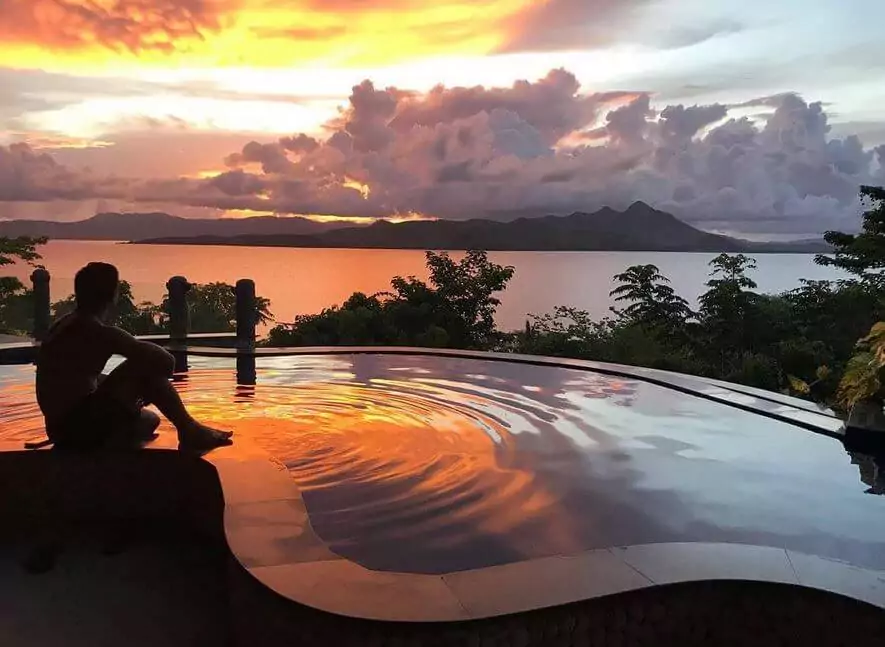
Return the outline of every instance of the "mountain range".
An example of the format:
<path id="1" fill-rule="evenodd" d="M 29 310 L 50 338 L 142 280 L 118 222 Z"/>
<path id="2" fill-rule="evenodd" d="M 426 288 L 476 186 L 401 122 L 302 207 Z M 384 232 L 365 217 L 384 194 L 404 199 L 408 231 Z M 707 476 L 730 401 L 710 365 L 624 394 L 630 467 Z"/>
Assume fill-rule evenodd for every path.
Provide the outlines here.
<path id="1" fill-rule="evenodd" d="M 786 242 L 753 242 L 702 231 L 681 221 L 671 214 L 657 210 L 640 201 L 621 212 L 606 207 L 594 213 L 577 212 L 570 215 L 521 218 L 507 222 L 486 219 L 414 221 L 395 224 L 381 220 L 367 227 L 337 223 L 321 223 L 298 217 L 258 217 L 238 219 L 185 219 L 161 213 L 137 214 L 100 214 L 83 221 L 63 223 L 44 221 L 0 221 L 0 236 L 43 236 L 71 239 L 127 240 L 142 244 L 183 244 L 331 248 L 451 250 L 478 249 L 493 251 L 632 251 L 794 253 L 827 253 L 832 249 L 822 240 Z"/>
<path id="2" fill-rule="evenodd" d="M 263 235 L 268 236 L 283 234 L 318 234 L 343 226 L 335 223 L 319 223 L 305 218 L 264 216 L 260 217 L 216 219 L 189 219 L 158 212 L 145 213 L 100 213 L 82 221 L 62 222 L 39 220 L 20 220 L 0 221 L 0 236 L 47 236 L 51 239 L 70 239 L 132 241 L 149 238 L 163 237 Z"/>

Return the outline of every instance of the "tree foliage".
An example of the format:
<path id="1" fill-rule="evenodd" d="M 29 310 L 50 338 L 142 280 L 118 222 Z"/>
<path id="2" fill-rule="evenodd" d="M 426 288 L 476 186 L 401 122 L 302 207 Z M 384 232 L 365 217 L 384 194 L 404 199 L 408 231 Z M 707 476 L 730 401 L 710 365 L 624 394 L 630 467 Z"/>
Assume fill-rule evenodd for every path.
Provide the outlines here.
<path id="1" fill-rule="evenodd" d="M 885 384 L 885 322 L 876 322 L 868 334 L 857 343 L 857 352 L 850 359 L 838 386 L 838 401 L 843 407 L 848 408 L 861 401 L 868 400 L 876 400 L 881 403 L 885 394 L 882 389 Z"/>
<path id="2" fill-rule="evenodd" d="M 861 198 L 869 207 L 863 215 L 861 232 L 857 234 L 829 231 L 824 236 L 826 241 L 835 247 L 835 252 L 832 256 L 818 255 L 815 260 L 818 264 L 840 268 L 855 276 L 860 280 L 881 287 L 885 278 L 882 272 L 885 267 L 885 187 L 861 186 L 860 191 Z"/>
<path id="3" fill-rule="evenodd" d="M 405 345 L 478 349 L 495 347 L 505 336 L 496 329 L 494 317 L 499 301 L 495 294 L 505 289 L 514 272 L 513 268 L 492 263 L 485 252 L 471 251 L 458 262 L 445 253 L 426 252 L 426 261 L 430 278 L 429 284 L 414 277 L 394 277 L 391 282 L 391 291 L 370 296 L 357 292 L 340 306 L 331 307 L 315 315 L 298 316 L 293 323 L 281 325 L 271 329 L 268 342 L 272 345 Z"/>
<path id="4" fill-rule="evenodd" d="M 669 279 L 661 274 L 657 266 L 649 264 L 628 267 L 626 271 L 613 277 L 620 284 L 610 293 L 617 302 L 627 302 L 627 307 L 622 310 L 612 309 L 623 322 L 643 326 L 652 330 L 671 333 L 683 325 L 694 316 L 686 300 L 679 296 L 669 285 Z"/>
<path id="5" fill-rule="evenodd" d="M 33 314 L 33 301 L 30 289 L 15 277 L 0 277 L 0 332 L 4 332 L 16 334 L 27 334 L 32 330 Z M 42 258 L 36 248 L 46 243 L 47 238 L 16 237 L 18 238 L 0 237 L 0 267 L 22 262 L 33 265 Z"/>
<path id="6" fill-rule="evenodd" d="M 35 250 L 39 246 L 47 243 L 47 238 L 19 237 L 14 238 L 6 237 L 0 237 L 0 266 L 10 265 L 20 261 L 33 265 L 35 261 L 40 260 L 42 256 Z"/>
<path id="7" fill-rule="evenodd" d="M 231 332 L 236 330 L 236 294 L 234 286 L 220 282 L 205 284 L 193 284 L 187 294 L 190 329 L 195 332 Z M 273 316 L 269 309 L 270 303 L 268 299 L 256 296 L 256 324 L 263 325 L 273 320 Z M 169 304 L 167 295 L 160 306 L 160 322 L 165 331 L 168 326 L 168 318 Z"/>
<path id="8" fill-rule="evenodd" d="M 234 286 L 223 283 L 193 284 L 187 295 L 191 331 L 197 333 L 232 332 L 236 330 L 236 299 Z M 109 322 L 137 335 L 166 333 L 169 329 L 168 296 L 158 305 L 148 301 L 136 302 L 133 296 L 131 286 L 127 281 L 121 281 L 117 299 L 109 314 Z M 269 299 L 258 296 L 256 300 L 256 321 L 262 325 L 272 321 Z M 73 294 L 52 304 L 52 315 L 56 319 L 74 310 L 76 303 Z"/>

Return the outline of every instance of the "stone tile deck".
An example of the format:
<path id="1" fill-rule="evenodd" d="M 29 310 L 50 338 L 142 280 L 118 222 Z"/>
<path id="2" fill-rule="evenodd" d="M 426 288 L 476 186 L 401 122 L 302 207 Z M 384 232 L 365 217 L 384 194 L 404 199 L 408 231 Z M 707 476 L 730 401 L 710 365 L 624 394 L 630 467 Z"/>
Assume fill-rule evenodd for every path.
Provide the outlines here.
<path id="1" fill-rule="evenodd" d="M 0 541 L 0 645 L 13 647 L 225 647 L 231 640 L 225 577 L 225 552 L 202 538 L 170 528 L 142 528 L 134 536 L 133 543 L 119 555 L 102 555 L 103 528 L 86 525 L 67 537 L 65 548 L 53 570 L 41 575 L 28 574 L 20 565 L 31 545 L 23 538 Z"/>

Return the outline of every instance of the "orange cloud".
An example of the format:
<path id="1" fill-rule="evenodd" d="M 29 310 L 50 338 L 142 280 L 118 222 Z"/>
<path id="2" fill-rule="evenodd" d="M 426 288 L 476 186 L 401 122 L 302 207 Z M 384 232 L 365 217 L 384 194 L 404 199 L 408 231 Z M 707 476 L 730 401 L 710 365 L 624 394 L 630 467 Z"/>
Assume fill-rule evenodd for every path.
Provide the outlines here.
<path id="1" fill-rule="evenodd" d="M 418 8 L 409 0 L 290 0 L 6 0 L 0 4 L 0 65 L 71 69 L 134 65 L 175 66 L 179 65 L 273 67 L 305 62 L 334 65 L 375 65 L 428 56 L 485 54 L 505 48 L 516 17 L 545 4 L 547 0 L 427 0 Z"/>
<path id="2" fill-rule="evenodd" d="M 205 34 L 220 29 L 218 10 L 226 3 L 209 0 L 9 0 L 1 6 L 0 35 L 4 42 L 4 50 L 24 46 L 41 46 L 58 53 L 101 48 L 113 53 L 138 53 L 153 51 L 168 54 L 205 38 Z"/>

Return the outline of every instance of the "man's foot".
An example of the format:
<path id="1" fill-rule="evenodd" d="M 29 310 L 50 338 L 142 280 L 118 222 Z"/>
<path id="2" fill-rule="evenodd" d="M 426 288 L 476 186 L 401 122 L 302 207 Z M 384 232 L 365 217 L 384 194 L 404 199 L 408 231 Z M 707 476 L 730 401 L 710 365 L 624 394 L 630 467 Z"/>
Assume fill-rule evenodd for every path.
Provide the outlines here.
<path id="1" fill-rule="evenodd" d="M 179 432 L 179 447 L 181 450 L 202 452 L 210 450 L 218 447 L 231 445 L 233 432 L 214 429 L 199 423 L 195 423 Z"/>

